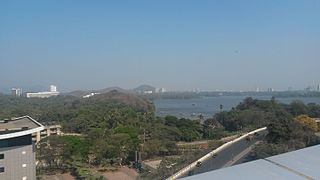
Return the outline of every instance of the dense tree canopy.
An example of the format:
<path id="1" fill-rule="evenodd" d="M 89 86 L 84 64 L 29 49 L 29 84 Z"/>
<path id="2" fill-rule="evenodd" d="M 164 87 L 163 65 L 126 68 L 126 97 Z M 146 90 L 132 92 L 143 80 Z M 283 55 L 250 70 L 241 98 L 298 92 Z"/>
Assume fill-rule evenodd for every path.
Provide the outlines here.
<path id="1" fill-rule="evenodd" d="M 229 111 L 223 111 L 217 114 L 211 119 L 205 120 L 203 124 L 198 120 L 180 119 L 173 116 L 161 117 L 155 117 L 154 105 L 143 98 L 115 92 L 111 92 L 111 94 L 103 95 L 93 98 L 85 99 L 69 96 L 61 96 L 43 99 L 29 98 L 19 98 L 8 96 L 0 96 L 0 119 L 26 115 L 30 115 L 44 124 L 61 124 L 64 132 L 78 133 L 80 136 L 71 136 L 51 137 L 43 140 L 40 144 L 39 160 L 50 166 L 60 168 L 71 166 L 74 162 L 84 163 L 94 166 L 115 165 L 128 164 L 135 160 L 135 151 L 141 152 L 144 159 L 157 156 L 177 155 L 178 151 L 176 143 L 180 141 L 191 141 L 207 139 L 217 139 L 225 136 L 227 132 L 247 131 L 262 127 L 267 125 L 269 131 L 265 142 L 258 146 L 255 151 L 258 158 L 272 155 L 320 143 L 319 139 L 314 134 L 316 127 L 309 117 L 320 117 L 320 104 L 305 104 L 299 101 L 294 101 L 290 104 L 281 104 L 274 99 L 268 100 L 260 100 L 247 98 L 237 106 Z"/>
<path id="2" fill-rule="evenodd" d="M 265 142 L 259 145 L 256 149 L 257 158 L 265 157 L 293 150 L 320 143 L 319 137 L 315 136 L 315 132 L 317 129 L 317 125 L 314 120 L 308 117 L 319 117 L 320 106 L 316 104 L 309 104 L 305 105 L 302 101 L 294 101 L 288 105 L 279 103 L 273 98 L 270 100 L 260 100 L 250 98 L 247 98 L 236 107 L 229 111 L 222 112 L 215 115 L 216 120 L 220 122 L 228 131 L 236 131 L 245 129 L 250 130 L 265 126 L 268 128 L 268 134 Z"/>

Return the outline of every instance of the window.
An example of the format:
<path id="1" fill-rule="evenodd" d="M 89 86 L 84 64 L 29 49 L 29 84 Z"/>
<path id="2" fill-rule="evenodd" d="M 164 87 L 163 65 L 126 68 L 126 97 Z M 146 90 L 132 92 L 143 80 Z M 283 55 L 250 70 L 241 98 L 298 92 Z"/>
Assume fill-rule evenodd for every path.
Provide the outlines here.
<path id="1" fill-rule="evenodd" d="M 8 139 L 0 140 L 0 148 L 9 147 L 19 146 L 24 145 L 30 145 L 32 144 L 32 140 L 31 135 L 32 134 L 27 135 L 19 137 L 12 138 Z"/>
<path id="2" fill-rule="evenodd" d="M 3 159 L 4 159 L 4 154 L 0 154 L 0 160 Z"/>
<path id="3" fill-rule="evenodd" d="M 4 167 L 0 167 L 0 173 L 2 173 L 6 170 L 5 169 Z"/>

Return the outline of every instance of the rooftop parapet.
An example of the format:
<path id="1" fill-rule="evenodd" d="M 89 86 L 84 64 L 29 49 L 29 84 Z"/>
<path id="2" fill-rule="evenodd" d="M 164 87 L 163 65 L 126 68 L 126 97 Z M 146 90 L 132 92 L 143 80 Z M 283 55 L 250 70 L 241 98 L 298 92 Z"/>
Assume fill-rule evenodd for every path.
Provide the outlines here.
<path id="1" fill-rule="evenodd" d="M 15 118 L 10 119 L 0 120 L 0 140 L 10 138 L 22 136 L 34 133 L 40 131 L 44 129 L 44 126 L 29 116 L 25 116 L 21 117 Z"/>

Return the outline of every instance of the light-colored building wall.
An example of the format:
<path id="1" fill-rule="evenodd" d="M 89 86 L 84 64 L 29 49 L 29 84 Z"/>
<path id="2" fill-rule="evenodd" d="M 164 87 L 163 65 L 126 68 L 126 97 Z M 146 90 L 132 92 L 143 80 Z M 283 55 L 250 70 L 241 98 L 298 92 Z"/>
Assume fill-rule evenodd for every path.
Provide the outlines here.
<path id="1" fill-rule="evenodd" d="M 53 85 L 50 85 L 50 92 L 57 92 L 57 87 Z"/>
<path id="2" fill-rule="evenodd" d="M 26 93 L 27 98 L 48 98 L 50 97 L 59 95 L 59 92 L 38 92 L 36 93 Z"/>
<path id="3" fill-rule="evenodd" d="M 32 140 L 32 134 L 43 130 L 44 126 L 35 120 L 28 116 L 22 116 L 22 117 L 0 120 L 0 180 L 35 180 L 36 178 L 35 150 L 34 143 Z"/>
<path id="4" fill-rule="evenodd" d="M 26 97 L 29 98 L 48 98 L 50 97 L 59 95 L 59 92 L 57 91 L 57 87 L 53 85 L 50 86 L 50 91 L 40 92 L 32 92 L 26 93 Z"/>
<path id="5" fill-rule="evenodd" d="M 5 167 L 4 172 L 0 173 L 0 179 L 3 180 L 23 180 L 24 178 L 27 180 L 34 180 L 36 179 L 36 175 L 35 154 L 35 148 L 33 144 L 29 145 L 19 146 L 12 147 L 0 148 L 0 154 L 4 154 L 4 159 L 0 159 L 0 167 Z"/>
<path id="6" fill-rule="evenodd" d="M 20 97 L 22 94 L 22 90 L 19 88 L 12 88 L 12 90 L 11 91 L 13 96 Z"/>
<path id="7" fill-rule="evenodd" d="M 41 131 L 36 132 L 32 134 L 32 140 L 36 142 L 36 143 L 40 141 L 42 139 L 47 137 L 51 135 L 62 135 L 61 128 L 61 126 L 59 125 L 52 125 L 50 126 L 45 126 L 43 130 Z"/>

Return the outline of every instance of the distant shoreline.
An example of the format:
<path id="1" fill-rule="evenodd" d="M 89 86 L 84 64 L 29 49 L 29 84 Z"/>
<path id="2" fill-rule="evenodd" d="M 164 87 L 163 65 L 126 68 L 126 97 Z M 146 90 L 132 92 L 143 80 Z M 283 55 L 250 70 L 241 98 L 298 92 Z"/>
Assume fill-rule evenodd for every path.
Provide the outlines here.
<path id="1" fill-rule="evenodd" d="M 213 117 L 216 113 L 220 112 L 220 105 L 222 105 L 224 110 L 229 110 L 233 107 L 237 106 L 241 101 L 247 97 L 251 97 L 255 99 L 264 100 L 271 100 L 272 96 L 263 95 L 257 96 L 258 95 L 253 96 L 249 96 L 243 95 L 239 96 L 233 96 L 229 95 L 227 96 L 219 96 L 201 97 L 185 99 L 153 99 L 152 101 L 155 106 L 156 110 L 156 115 L 162 117 L 169 115 L 172 115 L 180 118 L 197 119 L 200 114 L 205 118 L 209 118 Z M 312 103 L 320 104 L 320 97 L 275 97 L 275 100 L 285 104 L 288 104 L 295 100 L 299 100 L 305 103 L 305 104 Z"/>

